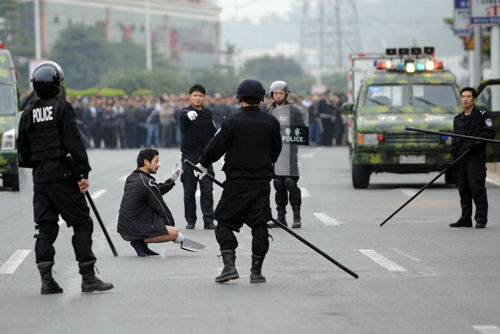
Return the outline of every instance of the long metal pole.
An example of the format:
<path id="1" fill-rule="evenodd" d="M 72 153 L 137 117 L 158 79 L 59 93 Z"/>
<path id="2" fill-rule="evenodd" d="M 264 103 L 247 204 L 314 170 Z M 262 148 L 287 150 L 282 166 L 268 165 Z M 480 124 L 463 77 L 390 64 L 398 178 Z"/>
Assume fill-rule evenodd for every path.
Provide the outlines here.
<path id="1" fill-rule="evenodd" d="M 418 132 L 432 134 L 446 136 L 461 138 L 487 142 L 487 143 L 500 144 L 500 140 L 479 137 L 464 135 L 451 133 L 435 131 L 421 129 L 410 127 L 406 127 L 405 129 L 409 131 L 413 131 Z"/>
<path id="2" fill-rule="evenodd" d="M 41 46 L 40 25 L 40 0 L 34 0 L 34 23 L 35 45 L 35 56 L 37 64 L 40 62 L 41 58 Z"/>
<path id="3" fill-rule="evenodd" d="M 343 270 L 358 280 L 359 275 L 352 271 L 351 270 L 335 260 L 327 254 L 305 239 L 291 230 L 285 225 L 273 218 L 271 219 L 274 223 L 278 225 L 290 234 L 309 247 Z M 206 177 L 210 178 L 214 183 L 223 188 L 224 187 L 223 183 L 219 182 L 215 177 L 209 174 L 206 174 Z M 200 171 L 198 167 L 189 160 L 185 159 L 184 162 L 195 170 Z"/>
<path id="4" fill-rule="evenodd" d="M 152 58 L 151 41 L 151 37 L 150 16 L 150 0 L 145 0 L 146 4 L 145 14 L 145 18 L 146 48 L 146 69 L 149 71 L 153 70 L 152 69 Z"/>

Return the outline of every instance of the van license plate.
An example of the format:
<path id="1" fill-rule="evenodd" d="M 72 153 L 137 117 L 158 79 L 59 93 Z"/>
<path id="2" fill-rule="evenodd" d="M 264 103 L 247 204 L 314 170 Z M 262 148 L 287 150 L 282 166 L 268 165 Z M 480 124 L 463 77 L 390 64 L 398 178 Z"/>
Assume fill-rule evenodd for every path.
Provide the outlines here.
<path id="1" fill-rule="evenodd" d="M 399 158 L 399 163 L 402 164 L 425 164 L 426 160 L 426 159 L 425 155 L 400 155 Z"/>

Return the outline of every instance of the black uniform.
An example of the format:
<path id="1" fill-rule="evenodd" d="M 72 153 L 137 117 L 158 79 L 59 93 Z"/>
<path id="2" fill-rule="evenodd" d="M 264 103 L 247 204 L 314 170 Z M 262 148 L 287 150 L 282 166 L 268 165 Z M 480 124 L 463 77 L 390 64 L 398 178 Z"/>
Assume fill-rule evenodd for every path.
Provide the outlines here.
<path id="1" fill-rule="evenodd" d="M 261 112 L 258 106 L 244 107 L 239 111 L 227 117 L 223 122 L 220 130 L 210 142 L 203 152 L 200 162 L 203 166 L 208 166 L 219 159 L 225 154 L 225 161 L 223 169 L 226 175 L 223 193 L 215 212 L 215 217 L 218 222 L 216 230 L 216 237 L 222 251 L 227 250 L 236 250 L 238 243 L 233 231 L 238 232 L 245 222 L 252 230 L 253 239 L 252 244 L 252 251 L 254 255 L 265 256 L 269 248 L 268 233 L 266 223 L 271 219 L 270 198 L 270 182 L 273 176 L 273 165 L 276 161 L 282 148 L 282 143 L 280 133 L 280 125 L 277 119 L 270 114 Z"/>
<path id="2" fill-rule="evenodd" d="M 91 249 L 93 226 L 86 201 L 77 184 L 77 177 L 88 178 L 88 174 L 91 169 L 88 162 L 88 157 L 80 136 L 72 106 L 67 102 L 54 97 L 46 100 L 36 100 L 30 103 L 22 115 L 20 120 L 18 142 L 19 166 L 33 168 L 34 194 L 34 217 L 39 233 L 35 235 L 37 239 L 35 249 L 37 263 L 54 260 L 55 251 L 53 245 L 57 237 L 59 228 L 58 221 L 59 214 L 74 231 L 72 242 L 77 261 L 81 263 L 95 261 L 95 257 Z M 71 154 L 78 175 L 74 175 L 74 170 L 66 155 Z"/>
<path id="3" fill-rule="evenodd" d="M 211 180 L 207 178 L 200 180 L 194 176 L 192 168 L 183 161 L 187 159 L 195 164 L 199 162 L 199 159 L 205 147 L 216 132 L 216 128 L 213 120 L 211 111 L 205 107 L 200 111 L 196 110 L 191 106 L 183 109 L 180 116 L 180 127 L 182 135 L 182 140 L 181 147 L 183 164 L 182 165 L 183 172 L 181 179 L 184 189 L 184 199 L 185 217 L 188 224 L 195 224 L 197 219 L 196 212 L 196 202 L 195 195 L 198 182 L 200 183 L 200 193 L 201 191 L 200 202 L 204 224 L 212 224 L 214 219 L 213 202 L 213 185 Z M 196 111 L 198 115 L 196 119 L 192 121 L 188 118 L 187 113 L 192 110 Z M 213 167 L 207 164 L 210 175 L 214 175 Z"/>
<path id="4" fill-rule="evenodd" d="M 475 142 L 472 140 L 453 137 L 450 152 L 451 156 L 455 158 L 459 156 L 469 148 L 472 150 L 454 166 L 456 184 L 459 191 L 462 211 L 461 219 L 467 222 L 471 222 L 472 210 L 472 199 L 476 206 L 475 221 L 479 224 L 487 224 L 487 219 L 488 205 L 485 184 L 486 173 L 485 156 L 485 148 L 486 144 L 483 142 Z M 454 133 L 459 134 L 492 139 L 495 133 L 489 113 L 485 110 L 475 106 L 469 116 L 463 112 L 454 118 Z"/>
<path id="5" fill-rule="evenodd" d="M 166 226 L 175 226 L 174 219 L 162 196 L 172 189 L 176 183 L 169 178 L 165 183 L 157 183 L 154 177 L 141 171 L 140 169 L 136 169 L 127 178 L 124 188 L 124 193 L 120 207 L 118 221 L 117 230 L 126 241 L 137 240 L 143 240 L 155 236 L 168 234 Z"/>

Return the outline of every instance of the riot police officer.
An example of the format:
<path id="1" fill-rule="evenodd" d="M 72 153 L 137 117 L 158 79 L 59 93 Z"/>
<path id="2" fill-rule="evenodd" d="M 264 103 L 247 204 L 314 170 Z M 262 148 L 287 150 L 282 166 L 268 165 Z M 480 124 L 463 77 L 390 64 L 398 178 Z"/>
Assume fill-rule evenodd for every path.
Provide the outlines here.
<path id="1" fill-rule="evenodd" d="M 298 142 L 294 141 L 284 142 L 282 151 L 275 165 L 275 176 L 273 180 L 273 184 L 275 189 L 275 200 L 277 207 L 277 220 L 287 226 L 286 217 L 286 207 L 289 201 L 292 208 L 293 214 L 293 219 L 292 228 L 301 228 L 301 222 L 300 212 L 301 202 L 301 191 L 297 184 L 299 179 L 298 158 Z M 267 111 L 277 118 L 280 122 L 281 126 L 281 131 L 285 139 L 291 136 L 291 129 L 295 129 L 300 126 L 303 129 L 308 127 L 308 112 L 301 106 L 288 103 L 287 98 L 290 90 L 286 82 L 282 81 L 274 81 L 270 87 L 270 94 L 274 101 L 269 107 Z M 269 223 L 270 228 L 279 227 L 274 223 Z"/>
<path id="2" fill-rule="evenodd" d="M 197 166 L 204 172 L 199 175 L 201 179 L 207 172 L 207 167 L 219 159 L 225 154 L 225 161 L 223 169 L 226 175 L 223 192 L 215 212 L 215 216 L 218 222 L 215 232 L 220 248 L 224 264 L 223 272 L 214 280 L 219 283 L 239 278 L 235 265 L 235 250 L 239 244 L 233 232 L 238 232 L 245 222 L 252 230 L 252 263 L 250 279 L 250 283 L 261 283 L 266 281 L 261 272 L 263 262 L 269 247 L 267 223 L 271 218 L 270 199 L 270 182 L 273 176 L 273 165 L 279 156 L 282 146 L 279 124 L 278 120 L 270 114 L 260 111 L 259 104 L 264 98 L 265 91 L 261 83 L 256 80 L 248 79 L 241 82 L 237 91 L 237 96 L 242 108 L 224 119 L 219 132 L 214 136 L 205 149 Z"/>
<path id="3" fill-rule="evenodd" d="M 81 288 L 83 292 L 103 291 L 112 289 L 114 285 L 102 281 L 95 276 L 94 265 L 97 260 L 91 249 L 93 226 L 84 194 L 89 188 L 88 175 L 90 168 L 87 155 L 78 130 L 73 109 L 69 103 L 57 97 L 60 92 L 64 75 L 62 69 L 57 63 L 49 61 L 41 64 L 34 70 L 31 81 L 38 98 L 30 102 L 22 114 L 19 126 L 18 146 L 19 166 L 33 169 L 34 195 L 34 218 L 37 230 L 35 248 L 36 262 L 42 279 L 41 294 L 63 293 L 62 289 L 51 275 L 54 262 L 55 250 L 53 245 L 57 237 L 59 229 L 58 216 L 60 215 L 73 230 L 72 243 L 82 278 Z M 73 160 L 68 159 L 69 154 Z"/>
<path id="4" fill-rule="evenodd" d="M 451 160 L 461 155 L 468 149 L 470 150 L 463 158 L 456 163 L 454 169 L 457 187 L 459 191 L 461 208 L 461 216 L 456 223 L 450 224 L 450 227 L 472 227 L 472 201 L 474 201 L 476 208 L 475 216 L 476 228 L 485 228 L 487 221 L 488 204 L 485 183 L 486 174 L 485 155 L 485 143 L 483 142 L 453 137 L 450 152 Z M 454 133 L 464 135 L 487 138 L 492 139 L 495 134 L 491 118 L 488 112 L 482 108 L 475 106 L 477 99 L 477 93 L 475 89 L 470 87 L 466 87 L 461 90 L 461 101 L 463 108 L 463 112 L 454 117 Z"/>

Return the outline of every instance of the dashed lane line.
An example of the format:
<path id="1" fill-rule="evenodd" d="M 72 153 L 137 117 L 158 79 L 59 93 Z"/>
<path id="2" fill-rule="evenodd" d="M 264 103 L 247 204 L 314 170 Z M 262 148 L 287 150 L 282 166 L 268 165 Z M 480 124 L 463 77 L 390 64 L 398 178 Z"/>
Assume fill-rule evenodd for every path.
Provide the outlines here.
<path id="1" fill-rule="evenodd" d="M 300 187 L 301 192 L 301 196 L 302 198 L 306 198 L 310 197 L 310 194 L 306 188 Z"/>
<path id="2" fill-rule="evenodd" d="M 314 155 L 314 152 L 307 152 L 309 153 L 304 153 L 300 155 L 300 158 L 310 158 L 314 157 L 315 153 Z"/>
<path id="3" fill-rule="evenodd" d="M 322 212 L 316 212 L 315 211 L 314 216 L 321 221 L 324 225 L 329 226 L 337 226 L 341 224 L 343 224 L 343 222 L 337 220 L 327 215 L 326 213 Z"/>
<path id="4" fill-rule="evenodd" d="M 0 274 L 13 274 L 26 257 L 31 251 L 32 250 L 17 250 L 0 268 Z"/>
<path id="5" fill-rule="evenodd" d="M 472 327 L 479 332 L 483 334 L 500 334 L 500 328 L 496 326 L 492 325 L 473 325 Z"/>
<path id="6" fill-rule="evenodd" d="M 403 188 L 398 190 L 400 191 L 405 195 L 409 197 L 410 197 L 414 196 L 417 192 L 416 190 L 407 188 Z"/>
<path id="7" fill-rule="evenodd" d="M 421 262 L 422 260 L 418 258 L 407 254 L 403 252 L 396 248 L 393 248 L 393 250 L 397 253 L 410 259 L 416 262 Z"/>
<path id="8" fill-rule="evenodd" d="M 96 199 L 103 195 L 103 194 L 107 192 L 107 189 L 99 189 L 91 193 L 91 195 L 92 199 Z"/>
<path id="9" fill-rule="evenodd" d="M 372 249 L 360 249 L 359 251 L 364 255 L 366 256 L 381 266 L 385 268 L 390 271 L 397 272 L 407 272 L 407 270 L 401 266 L 390 260 Z"/>

